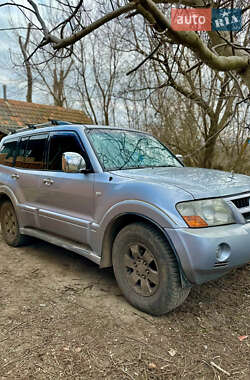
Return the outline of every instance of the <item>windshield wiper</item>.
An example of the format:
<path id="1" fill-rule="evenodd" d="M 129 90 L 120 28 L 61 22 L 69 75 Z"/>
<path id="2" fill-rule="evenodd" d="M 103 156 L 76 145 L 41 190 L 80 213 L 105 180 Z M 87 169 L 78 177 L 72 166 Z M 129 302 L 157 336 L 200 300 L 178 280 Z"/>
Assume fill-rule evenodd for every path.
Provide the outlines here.
<path id="1" fill-rule="evenodd" d="M 142 169 L 148 169 L 146 168 L 151 169 L 159 168 L 170 167 L 180 167 L 176 165 L 169 165 L 155 166 L 151 165 L 153 166 L 137 166 L 125 167 L 125 165 L 121 165 L 123 166 L 117 168 L 111 169 L 109 170 L 125 170 Z"/>

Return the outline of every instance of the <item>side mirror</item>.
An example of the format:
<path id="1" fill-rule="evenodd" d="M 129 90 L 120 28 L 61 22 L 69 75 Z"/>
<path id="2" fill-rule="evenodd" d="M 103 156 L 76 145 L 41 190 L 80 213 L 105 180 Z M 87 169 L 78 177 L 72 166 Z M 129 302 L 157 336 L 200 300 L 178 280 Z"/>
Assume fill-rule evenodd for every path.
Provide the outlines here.
<path id="1" fill-rule="evenodd" d="M 84 159 L 79 153 L 71 152 L 64 152 L 62 156 L 62 168 L 64 172 L 69 173 L 78 173 L 86 171 L 86 163 Z"/>

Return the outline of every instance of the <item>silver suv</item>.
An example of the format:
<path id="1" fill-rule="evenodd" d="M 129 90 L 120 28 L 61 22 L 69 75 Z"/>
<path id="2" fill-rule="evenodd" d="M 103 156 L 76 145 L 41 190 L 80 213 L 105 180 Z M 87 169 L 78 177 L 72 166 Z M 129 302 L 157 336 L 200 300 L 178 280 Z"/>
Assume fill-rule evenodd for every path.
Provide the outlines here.
<path id="1" fill-rule="evenodd" d="M 127 300 L 137 308 L 154 315 L 161 315 L 180 305 L 188 295 L 191 286 L 218 278 L 233 268 L 248 263 L 250 259 L 250 177 L 212 170 L 185 167 L 166 147 L 151 135 L 133 130 L 85 125 L 60 125 L 25 129 L 4 138 L 0 145 L 0 177 L 1 225 L 3 237 L 8 244 L 16 247 L 26 242 L 29 237 L 35 237 L 68 249 L 90 259 L 103 268 L 113 266 L 116 279 Z"/>

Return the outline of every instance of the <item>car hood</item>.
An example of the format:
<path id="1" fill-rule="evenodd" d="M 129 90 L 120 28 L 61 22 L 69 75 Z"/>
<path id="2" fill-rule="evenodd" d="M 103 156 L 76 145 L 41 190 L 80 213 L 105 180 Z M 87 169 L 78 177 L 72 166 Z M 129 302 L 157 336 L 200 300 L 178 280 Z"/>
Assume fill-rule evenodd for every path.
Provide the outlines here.
<path id="1" fill-rule="evenodd" d="M 192 195 L 196 199 L 203 198 L 227 196 L 246 192 L 250 192 L 250 177 L 244 175 L 209 169 L 185 167 L 168 167 L 166 168 L 155 168 L 133 169 L 115 171 L 111 172 L 115 175 L 149 183 L 158 184 L 165 186 L 169 185 L 178 187 Z"/>

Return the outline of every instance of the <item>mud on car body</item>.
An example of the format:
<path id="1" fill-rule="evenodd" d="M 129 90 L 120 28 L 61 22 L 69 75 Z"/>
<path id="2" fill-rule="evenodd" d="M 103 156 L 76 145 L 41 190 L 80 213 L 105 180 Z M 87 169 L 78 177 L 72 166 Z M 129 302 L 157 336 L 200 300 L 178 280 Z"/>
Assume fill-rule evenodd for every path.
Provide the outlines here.
<path id="1" fill-rule="evenodd" d="M 161 143 L 151 135 L 133 130 L 85 125 L 71 125 L 62 123 L 56 127 L 47 125 L 25 129 L 7 136 L 0 142 L 0 177 L 1 225 L 3 238 L 10 246 L 18 246 L 27 242 L 30 237 L 35 237 L 66 248 L 92 260 L 102 268 L 113 266 L 117 282 L 128 301 L 136 307 L 150 314 L 159 315 L 166 313 L 178 306 L 186 299 L 192 286 L 220 277 L 236 267 L 250 262 L 250 177 L 213 170 L 186 167 Z"/>

